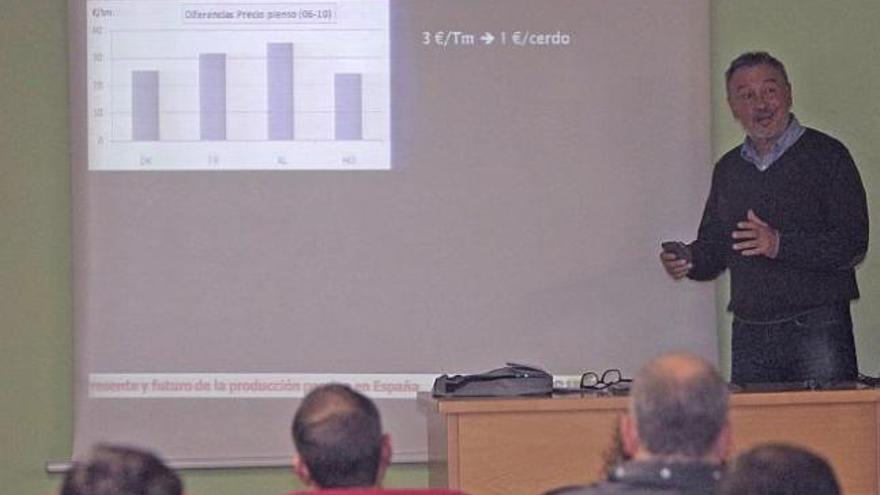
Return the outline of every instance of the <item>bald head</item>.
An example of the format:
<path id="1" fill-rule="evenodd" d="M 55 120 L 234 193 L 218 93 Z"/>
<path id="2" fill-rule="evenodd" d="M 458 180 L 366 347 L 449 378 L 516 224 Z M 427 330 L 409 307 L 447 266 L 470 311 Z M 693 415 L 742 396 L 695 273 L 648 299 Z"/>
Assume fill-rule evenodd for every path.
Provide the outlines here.
<path id="1" fill-rule="evenodd" d="M 660 380 L 682 384 L 704 377 L 716 377 L 720 380 L 714 366 L 699 356 L 680 352 L 662 355 L 652 360 L 639 371 L 638 377 L 644 380 Z"/>
<path id="2" fill-rule="evenodd" d="M 384 461 L 383 446 L 385 438 L 382 432 L 378 410 L 370 399 L 344 385 L 330 384 L 316 388 L 305 397 L 294 418 L 292 429 L 293 439 L 300 458 L 307 468 L 309 481 L 321 488 L 369 487 L 378 485 L 382 465 Z"/>
<path id="3" fill-rule="evenodd" d="M 700 357 L 683 353 L 662 355 L 648 363 L 637 375 L 633 384 L 631 399 L 631 415 L 635 421 L 640 443 L 646 451 L 655 456 L 679 456 L 691 458 L 702 458 L 711 452 L 727 422 L 728 398 L 727 385 L 712 365 Z"/>

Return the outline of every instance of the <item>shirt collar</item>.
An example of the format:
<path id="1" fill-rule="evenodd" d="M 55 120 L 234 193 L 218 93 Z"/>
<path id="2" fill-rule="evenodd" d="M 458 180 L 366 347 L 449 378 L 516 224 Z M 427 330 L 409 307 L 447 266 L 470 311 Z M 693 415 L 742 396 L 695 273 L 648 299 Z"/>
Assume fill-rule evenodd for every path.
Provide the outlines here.
<path id="1" fill-rule="evenodd" d="M 609 473 L 609 481 L 645 485 L 674 487 L 691 486 L 713 486 L 721 477 L 721 466 L 701 461 L 687 462 L 667 462 L 648 460 L 644 461 L 630 461 L 619 465 Z"/>
<path id="2" fill-rule="evenodd" d="M 740 155 L 747 161 L 753 164 L 761 171 L 765 171 L 787 151 L 804 133 L 805 129 L 799 122 L 794 114 L 790 114 L 790 120 L 788 125 L 782 134 L 772 146 L 769 152 L 765 156 L 760 156 L 753 144 L 751 139 L 747 136 L 743 144 L 740 149 Z"/>

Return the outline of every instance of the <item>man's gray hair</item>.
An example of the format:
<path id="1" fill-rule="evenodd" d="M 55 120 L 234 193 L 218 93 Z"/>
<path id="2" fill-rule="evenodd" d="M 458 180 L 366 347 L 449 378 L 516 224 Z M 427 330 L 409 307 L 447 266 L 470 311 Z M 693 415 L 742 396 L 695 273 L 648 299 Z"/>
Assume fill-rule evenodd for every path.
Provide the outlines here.
<path id="1" fill-rule="evenodd" d="M 757 51 L 753 52 L 747 52 L 740 55 L 732 61 L 725 73 L 725 80 L 729 95 L 729 84 L 735 72 L 742 68 L 748 68 L 763 65 L 767 65 L 776 69 L 781 73 L 786 84 L 790 84 L 788 78 L 786 70 L 782 62 L 765 51 Z"/>
<path id="2" fill-rule="evenodd" d="M 728 409 L 728 389 L 726 383 L 711 364 L 698 357 L 686 354 L 672 354 L 655 359 L 641 370 L 634 381 L 632 391 L 631 413 L 636 421 L 640 442 L 647 451 L 656 456 L 679 456 L 698 458 L 710 453 L 727 421 Z"/>

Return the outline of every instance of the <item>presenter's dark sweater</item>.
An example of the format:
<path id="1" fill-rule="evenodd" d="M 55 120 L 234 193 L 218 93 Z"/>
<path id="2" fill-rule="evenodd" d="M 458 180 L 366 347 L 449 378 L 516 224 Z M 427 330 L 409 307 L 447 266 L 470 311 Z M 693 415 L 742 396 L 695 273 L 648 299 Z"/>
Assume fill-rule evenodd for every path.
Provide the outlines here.
<path id="1" fill-rule="evenodd" d="M 716 278 L 727 267 L 731 273 L 731 297 L 729 308 L 739 318 L 762 321 L 784 318 L 818 306 L 847 302 L 859 296 L 854 267 L 865 256 L 868 240 L 868 215 L 864 188 L 853 160 L 843 144 L 826 134 L 807 128 L 799 140 L 764 172 L 741 157 L 739 146 L 725 154 L 715 166 L 711 187 L 696 241 L 692 245 L 694 267 L 688 276 L 696 281 Z M 735 240 L 731 237 L 737 222 L 745 220 L 749 208 L 780 233 L 780 248 L 776 259 L 759 256 L 744 256 L 731 248 Z"/>

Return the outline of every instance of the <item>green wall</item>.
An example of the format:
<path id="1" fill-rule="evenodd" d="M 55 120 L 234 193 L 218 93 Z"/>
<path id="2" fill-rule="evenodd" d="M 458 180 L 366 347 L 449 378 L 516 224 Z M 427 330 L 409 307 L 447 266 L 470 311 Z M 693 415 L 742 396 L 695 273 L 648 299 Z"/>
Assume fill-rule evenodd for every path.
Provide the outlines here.
<path id="1" fill-rule="evenodd" d="M 42 461 L 69 455 L 71 424 L 70 374 L 71 368 L 70 240 L 66 55 L 66 6 L 63 0 L 5 0 L 0 9 L 0 214 L 0 321 L 3 327 L 0 348 L 0 492 L 26 494 L 46 492 L 56 484 L 42 473 Z"/>
<path id="2" fill-rule="evenodd" d="M 4 493 L 29 494 L 49 493 L 57 487 L 59 478 L 43 473 L 43 461 L 64 459 L 70 452 L 71 423 L 71 361 L 70 244 L 66 46 L 66 0 L 4 0 L 0 24 L 0 107 L 0 231 L 0 317 L 3 323 L 0 355 L 0 485 Z M 713 85 L 713 144 L 716 157 L 737 143 L 742 135 L 725 106 L 722 73 L 730 59 L 745 50 L 768 49 L 786 62 L 794 88 L 795 110 L 802 122 L 829 132 L 848 144 L 860 167 L 875 217 L 880 210 L 880 153 L 880 64 L 874 63 L 880 48 L 875 26 L 880 26 L 880 2 L 869 0 L 715 0 L 712 7 Z M 292 476 L 285 468 L 188 472 L 184 474 L 189 494 L 277 494 L 295 487 Z M 863 299 L 854 307 L 862 372 L 878 374 L 880 309 L 873 304 L 880 280 L 880 257 L 874 255 L 878 245 L 876 228 L 872 235 L 872 250 L 859 272 Z M 427 475 L 423 465 L 396 467 L 389 475 L 390 486 L 417 486 L 426 484 Z M 728 318 L 723 312 L 719 317 L 722 362 L 728 367 Z M 727 302 L 726 284 L 719 284 L 719 303 Z"/>

